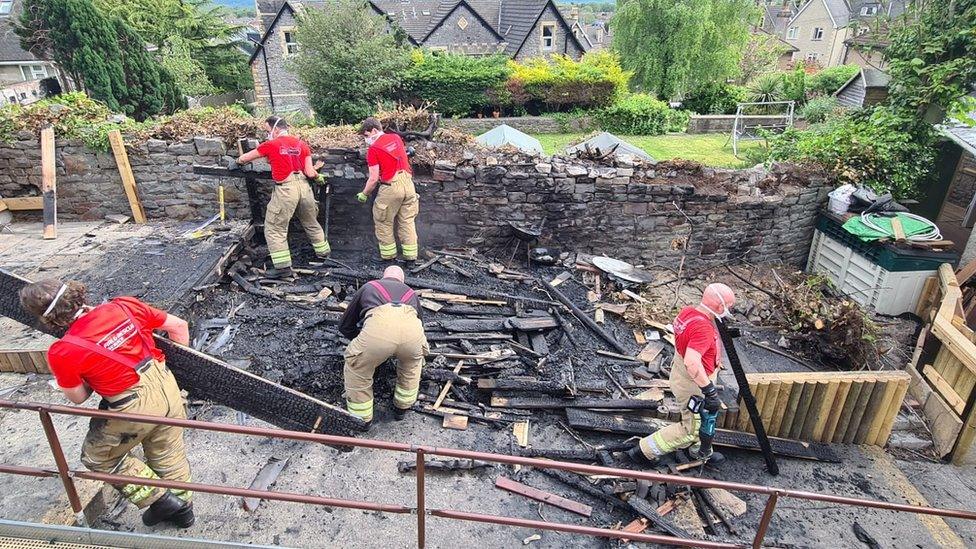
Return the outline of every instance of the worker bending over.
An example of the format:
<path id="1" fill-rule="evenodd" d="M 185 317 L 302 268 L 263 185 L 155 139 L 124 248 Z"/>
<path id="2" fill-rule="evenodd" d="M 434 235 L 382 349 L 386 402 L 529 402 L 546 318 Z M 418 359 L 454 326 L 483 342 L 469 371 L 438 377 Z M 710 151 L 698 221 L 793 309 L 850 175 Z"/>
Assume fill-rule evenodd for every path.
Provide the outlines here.
<path id="1" fill-rule="evenodd" d="M 399 266 L 390 266 L 385 271 L 382 279 L 368 282 L 354 295 L 340 322 L 339 331 L 351 341 L 345 350 L 344 383 L 348 411 L 370 423 L 373 416 L 373 378 L 375 369 L 389 358 L 396 357 L 396 386 L 394 394 L 395 419 L 402 420 L 406 412 L 417 400 L 424 358 L 429 349 L 423 328 L 419 298 L 415 292 L 404 284 L 404 272 Z"/>
<path id="2" fill-rule="evenodd" d="M 418 239 L 415 224 L 415 220 L 419 212 L 419 200 L 412 178 L 412 172 L 402 138 L 398 135 L 384 132 L 381 124 L 376 118 L 370 117 L 363 122 L 360 130 L 369 146 L 367 156 L 369 175 L 364 188 L 356 197 L 364 204 L 378 182 L 379 188 L 372 210 L 375 232 L 382 260 L 392 260 L 397 258 L 397 244 L 394 235 L 394 225 L 400 242 L 401 257 L 405 261 L 415 261 L 418 256 Z"/>
<path id="3" fill-rule="evenodd" d="M 327 258 L 331 251 L 327 238 L 317 219 L 318 205 L 306 177 L 314 180 L 321 185 L 325 178 L 316 172 L 324 165 L 321 161 L 313 165 L 310 148 L 305 142 L 288 134 L 289 124 L 281 117 L 273 116 L 266 119 L 265 124 L 268 131 L 268 140 L 260 144 L 257 148 L 242 155 L 236 160 L 240 164 L 249 163 L 262 157 L 267 158 L 270 164 L 275 185 L 266 209 L 264 232 L 274 269 L 265 272 L 267 277 L 280 278 L 293 276 L 292 261 L 288 241 L 288 229 L 291 219 L 296 213 L 310 241 L 317 257 L 321 259 Z"/>
<path id="4" fill-rule="evenodd" d="M 20 291 L 21 305 L 51 327 L 66 328 L 66 334 L 48 349 L 48 364 L 58 385 L 69 400 L 76 404 L 84 403 L 93 392 L 101 396 L 100 410 L 185 419 L 185 403 L 175 379 L 166 366 L 164 354 L 156 347 L 152 334 L 155 329 L 164 330 L 173 341 L 185 345 L 189 343 L 188 326 L 185 321 L 130 297 L 120 297 L 94 307 L 85 303 L 86 287 L 79 282 L 48 279 L 29 284 Z M 92 418 L 82 449 L 81 462 L 92 471 L 134 477 L 190 482 L 190 470 L 185 451 L 182 428 L 112 419 Z M 185 529 L 195 522 L 190 491 L 129 484 L 113 485 L 126 498 L 144 511 L 141 519 L 149 527 L 165 521 Z M 145 463 L 131 454 L 131 450 L 142 444 Z"/>
<path id="5" fill-rule="evenodd" d="M 711 450 L 710 444 L 700 445 L 699 434 L 702 424 L 699 407 L 713 419 L 722 406 L 714 383 L 721 358 L 721 351 L 714 321 L 731 317 L 731 308 L 735 302 L 734 292 L 726 285 L 715 283 L 706 287 L 699 305 L 683 308 L 673 322 L 675 337 L 675 352 L 669 379 L 670 388 L 681 411 L 681 422 L 671 424 L 640 440 L 627 454 L 635 462 L 646 465 L 654 465 L 661 456 L 680 449 L 691 447 L 689 454 L 692 459 L 710 460 L 715 463 L 723 461 L 725 456 Z M 701 446 L 709 446 L 703 452 Z"/>

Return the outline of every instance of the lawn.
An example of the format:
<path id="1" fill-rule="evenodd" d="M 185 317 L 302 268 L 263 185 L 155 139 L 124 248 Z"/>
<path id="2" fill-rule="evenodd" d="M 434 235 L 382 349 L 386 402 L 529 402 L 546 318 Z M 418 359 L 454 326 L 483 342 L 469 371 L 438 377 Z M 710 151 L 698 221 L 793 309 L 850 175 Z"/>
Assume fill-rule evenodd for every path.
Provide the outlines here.
<path id="1" fill-rule="evenodd" d="M 734 157 L 728 133 L 720 134 L 674 134 L 655 136 L 619 136 L 624 140 L 644 150 L 656 160 L 665 160 L 678 158 L 696 161 L 709 166 L 718 167 L 745 167 L 746 161 Z M 562 152 L 566 147 L 583 139 L 585 134 L 533 134 L 541 143 L 547 155 Z M 740 142 L 740 158 L 746 149 L 759 146 L 757 141 Z"/>

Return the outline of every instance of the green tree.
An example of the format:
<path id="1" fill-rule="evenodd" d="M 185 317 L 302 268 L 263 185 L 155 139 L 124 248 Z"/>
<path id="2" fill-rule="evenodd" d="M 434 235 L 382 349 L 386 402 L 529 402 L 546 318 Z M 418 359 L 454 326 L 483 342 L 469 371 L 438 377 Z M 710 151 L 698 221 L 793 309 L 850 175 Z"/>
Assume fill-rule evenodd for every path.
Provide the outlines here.
<path id="1" fill-rule="evenodd" d="M 201 64 L 193 58 L 191 51 L 185 40 L 175 35 L 165 43 L 161 58 L 161 63 L 172 75 L 183 91 L 187 94 L 193 96 L 209 95 L 217 92 L 217 88 L 211 82 Z"/>
<path id="2" fill-rule="evenodd" d="M 247 65 L 247 57 L 239 48 L 241 26 L 226 23 L 230 13 L 226 8 L 212 4 L 209 0 L 129 0 L 122 2 L 115 0 L 94 0 L 97 7 L 107 14 L 121 18 L 137 31 L 145 41 L 155 46 L 163 56 L 169 55 L 175 57 L 165 62 L 167 66 L 178 68 L 177 80 L 192 95 L 199 94 L 190 90 L 237 91 L 253 87 Z M 187 58 L 200 67 L 191 67 Z M 179 42 L 174 50 L 173 41 Z M 193 81 L 182 80 L 192 77 Z"/>
<path id="3" fill-rule="evenodd" d="M 942 122 L 946 113 L 956 111 L 976 83 L 976 0 L 919 0 L 907 13 L 901 25 L 891 31 L 891 43 L 885 51 L 885 58 L 888 62 L 887 70 L 891 78 L 889 101 L 892 106 L 910 111 L 918 118 L 931 123 Z"/>
<path id="4" fill-rule="evenodd" d="M 158 63 L 146 49 L 145 44 L 139 35 L 120 19 L 106 17 L 88 0 L 25 0 L 17 31 L 24 49 L 53 60 L 83 89 L 94 99 L 104 102 L 113 111 L 122 112 L 139 120 L 164 112 L 170 112 L 186 104 L 170 73 Z"/>
<path id="5" fill-rule="evenodd" d="M 747 84 L 760 75 L 776 70 L 778 60 L 788 49 L 787 45 L 773 35 L 763 32 L 755 32 L 750 35 L 738 64 L 738 82 Z"/>
<path id="6" fill-rule="evenodd" d="M 643 89 L 666 99 L 671 99 L 709 82 L 724 81 L 737 73 L 739 60 L 749 39 L 749 25 L 754 19 L 756 3 L 752 0 L 621 0 L 613 19 L 613 46 L 620 54 L 623 67 L 634 72 L 633 82 Z"/>
<path id="7" fill-rule="evenodd" d="M 309 102 L 323 123 L 354 122 L 372 113 L 379 102 L 390 98 L 400 83 L 402 76 L 411 63 L 409 46 L 395 34 L 387 32 L 388 23 L 384 18 L 377 16 L 359 0 L 338 0 L 327 10 L 309 9 L 299 16 L 296 34 L 299 51 L 290 62 L 309 93 Z"/>

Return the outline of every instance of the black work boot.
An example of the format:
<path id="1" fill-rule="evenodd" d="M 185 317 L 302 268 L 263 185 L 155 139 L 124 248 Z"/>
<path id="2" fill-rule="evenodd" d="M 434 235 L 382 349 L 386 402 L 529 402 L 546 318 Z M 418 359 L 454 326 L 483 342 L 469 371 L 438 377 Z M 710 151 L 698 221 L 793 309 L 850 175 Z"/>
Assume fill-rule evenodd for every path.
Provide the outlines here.
<path id="1" fill-rule="evenodd" d="M 726 459 L 722 453 L 712 450 L 706 455 L 702 454 L 700 446 L 695 446 L 687 449 L 686 451 L 690 459 L 694 461 L 699 460 L 706 462 L 713 465 L 718 465 L 724 462 Z"/>
<path id="2" fill-rule="evenodd" d="M 394 413 L 394 417 L 395 421 L 404 421 L 407 409 L 403 409 L 394 407 L 393 411 Z"/>
<path id="3" fill-rule="evenodd" d="M 152 504 L 142 515 L 143 523 L 147 526 L 154 526 L 164 521 L 169 522 L 180 528 L 188 528 L 194 523 L 195 519 L 192 507 L 192 503 L 184 501 L 167 490 L 164 495 Z"/>
<path id="4" fill-rule="evenodd" d="M 320 260 L 324 260 L 330 258 L 331 254 L 331 251 L 328 252 L 322 253 L 317 253 L 316 252 L 315 257 Z"/>
<path id="5" fill-rule="evenodd" d="M 657 465 L 658 461 L 656 458 L 652 459 L 646 456 L 638 444 L 625 452 L 626 456 L 634 463 L 638 465 L 649 467 Z"/>
<path id="6" fill-rule="evenodd" d="M 281 279 L 294 277 L 294 270 L 290 267 L 267 269 L 264 274 L 265 278 L 277 279 Z"/>

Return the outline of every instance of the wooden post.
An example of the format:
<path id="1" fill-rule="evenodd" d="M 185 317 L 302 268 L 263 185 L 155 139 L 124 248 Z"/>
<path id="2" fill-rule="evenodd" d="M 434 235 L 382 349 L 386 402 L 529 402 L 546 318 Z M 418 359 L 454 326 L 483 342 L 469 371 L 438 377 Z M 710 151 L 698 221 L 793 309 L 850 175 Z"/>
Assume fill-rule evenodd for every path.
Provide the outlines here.
<path id="1" fill-rule="evenodd" d="M 146 223 L 146 217 L 141 203 L 138 196 L 136 184 L 127 155 L 127 154 L 120 130 L 114 130 L 109 133 L 109 138 L 118 169 L 121 177 L 123 186 L 130 206 L 134 222 L 139 224 Z"/>
<path id="2" fill-rule="evenodd" d="M 824 430 L 822 438 L 822 442 L 832 442 L 842 414 L 842 411 L 846 405 L 852 384 L 851 380 L 842 380 L 837 390 L 835 401 L 830 413 L 830 417 Z"/>
<path id="3" fill-rule="evenodd" d="M 895 419 L 899 413 L 909 386 L 909 380 L 903 380 L 898 383 L 897 388 L 885 416 L 885 420 L 877 437 L 873 443 L 879 446 L 884 446 L 887 442 L 892 430 Z"/>
<path id="4" fill-rule="evenodd" d="M 962 418 L 963 422 L 963 426 L 949 455 L 952 463 L 957 466 L 961 465 L 976 437 L 976 391 L 972 391 L 970 395 Z"/>
<path id="5" fill-rule="evenodd" d="M 49 127 L 43 129 L 40 136 L 42 179 L 43 213 L 43 237 L 46 240 L 57 238 L 57 213 L 56 190 L 56 158 L 54 129 Z"/>

